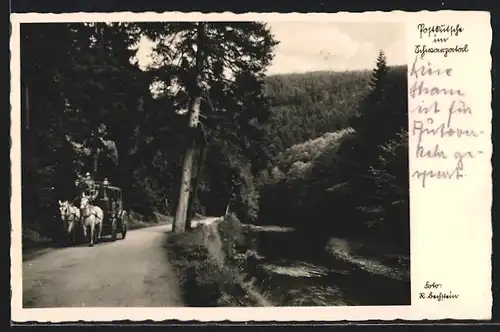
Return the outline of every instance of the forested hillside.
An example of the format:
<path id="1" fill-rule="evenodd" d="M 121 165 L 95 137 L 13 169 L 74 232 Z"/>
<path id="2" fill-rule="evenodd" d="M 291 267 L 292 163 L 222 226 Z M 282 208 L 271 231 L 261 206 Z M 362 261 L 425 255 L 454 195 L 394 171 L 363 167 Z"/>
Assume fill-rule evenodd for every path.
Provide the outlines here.
<path id="1" fill-rule="evenodd" d="M 270 76 L 266 78 L 266 93 L 270 100 L 272 115 L 270 123 L 266 125 L 266 135 L 269 139 L 269 147 L 273 155 L 280 153 L 294 145 L 349 126 L 349 122 L 353 116 L 359 112 L 359 106 L 368 93 L 371 76 L 371 70 L 362 70 L 358 71 L 332 72 L 313 72 L 301 74 L 287 74 Z M 391 81 L 401 79 L 402 75 L 406 75 L 405 69 L 401 67 L 394 67 L 389 69 L 388 75 Z"/>
<path id="2" fill-rule="evenodd" d="M 298 227 L 311 236 L 321 246 L 329 235 L 366 238 L 391 242 L 402 251 L 409 252 L 409 238 L 407 122 L 406 67 L 387 68 L 385 56 L 382 52 L 374 72 L 329 73 L 282 76 L 274 80 L 284 82 L 279 91 L 285 91 L 285 97 L 272 96 L 271 99 L 290 103 L 293 111 L 288 115 L 286 108 L 278 107 L 268 127 L 275 135 L 269 135 L 270 140 L 279 143 L 282 150 L 274 156 L 268 168 L 260 174 L 260 200 L 259 223 L 270 223 Z M 324 99 L 315 103 L 311 101 L 314 94 L 309 77 L 322 77 Z M 294 104 L 292 100 L 309 100 L 310 104 L 298 102 Z M 302 95 L 302 99 L 290 97 L 294 94 Z M 310 109 L 316 109 L 318 113 L 311 115 Z M 307 127 L 299 126 L 307 121 Z"/>

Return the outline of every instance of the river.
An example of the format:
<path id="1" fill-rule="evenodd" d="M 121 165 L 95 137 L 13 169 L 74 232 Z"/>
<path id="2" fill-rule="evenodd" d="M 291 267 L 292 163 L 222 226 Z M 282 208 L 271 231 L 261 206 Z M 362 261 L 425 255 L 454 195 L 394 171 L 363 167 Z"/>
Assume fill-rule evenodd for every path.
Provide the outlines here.
<path id="1" fill-rule="evenodd" d="M 247 280 L 252 280 L 256 288 L 276 306 L 319 306 L 410 305 L 409 259 L 400 257 L 390 262 L 390 255 L 374 254 L 373 250 L 360 251 L 363 247 L 344 239 L 331 238 L 323 255 L 314 254 L 309 248 L 311 247 L 298 232 L 290 228 L 271 226 L 261 226 L 245 225 L 243 233 L 245 238 L 244 245 L 237 247 L 235 257 L 242 270 L 247 274 Z"/>

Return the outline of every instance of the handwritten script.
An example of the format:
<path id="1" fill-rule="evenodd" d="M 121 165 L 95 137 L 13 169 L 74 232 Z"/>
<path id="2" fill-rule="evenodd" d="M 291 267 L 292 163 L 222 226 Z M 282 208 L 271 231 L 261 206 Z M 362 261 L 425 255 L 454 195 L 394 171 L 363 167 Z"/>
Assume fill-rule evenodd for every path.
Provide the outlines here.
<path id="1" fill-rule="evenodd" d="M 451 291 L 443 291 L 443 284 L 429 281 L 427 281 L 423 287 L 424 291 L 419 293 L 419 299 L 422 300 L 428 299 L 433 300 L 440 302 L 447 300 L 459 299 L 459 294 L 454 293 Z"/>
<path id="2" fill-rule="evenodd" d="M 465 29 L 458 24 L 456 25 L 450 25 L 442 24 L 429 26 L 421 23 L 416 26 L 421 40 L 426 38 L 430 40 L 433 44 L 446 43 L 453 37 L 458 37 Z M 436 53 L 442 54 L 445 58 L 450 53 L 466 53 L 469 51 L 468 44 L 456 44 L 452 46 L 439 46 L 423 44 L 417 44 L 415 47 L 415 53 L 420 55 L 422 59 L 429 53 L 431 54 Z"/>
<path id="3" fill-rule="evenodd" d="M 484 153 L 480 150 L 474 150 L 470 148 L 471 144 L 464 144 L 466 140 L 473 140 L 484 134 L 482 130 L 470 126 L 474 110 L 467 104 L 467 94 L 462 87 L 457 85 L 458 80 L 454 78 L 457 68 L 435 65 L 432 60 L 416 48 L 414 60 L 409 69 L 410 82 L 409 87 L 409 93 L 411 100 L 409 134 L 416 138 L 417 144 L 412 152 L 414 158 L 431 160 L 433 167 L 412 170 L 411 177 L 418 179 L 424 189 L 430 180 L 459 180 L 467 176 L 467 160 L 474 159 Z M 436 26 L 428 27 L 420 23 L 417 27 L 421 38 L 430 37 L 434 43 L 441 43 L 454 36 L 458 36 L 464 29 L 459 26 Z"/>

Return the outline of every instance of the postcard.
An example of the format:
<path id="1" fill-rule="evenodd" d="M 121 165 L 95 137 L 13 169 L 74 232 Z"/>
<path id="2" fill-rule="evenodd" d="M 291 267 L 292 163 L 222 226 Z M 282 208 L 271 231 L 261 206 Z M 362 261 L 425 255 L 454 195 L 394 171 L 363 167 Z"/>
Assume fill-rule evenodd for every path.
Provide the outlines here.
<path id="1" fill-rule="evenodd" d="M 491 219 L 492 185 L 490 13 L 462 11 L 280 14 L 276 13 L 130 13 L 12 14 L 11 57 L 11 302 L 13 322 L 140 321 L 339 321 L 451 319 L 484 320 L 491 319 Z"/>

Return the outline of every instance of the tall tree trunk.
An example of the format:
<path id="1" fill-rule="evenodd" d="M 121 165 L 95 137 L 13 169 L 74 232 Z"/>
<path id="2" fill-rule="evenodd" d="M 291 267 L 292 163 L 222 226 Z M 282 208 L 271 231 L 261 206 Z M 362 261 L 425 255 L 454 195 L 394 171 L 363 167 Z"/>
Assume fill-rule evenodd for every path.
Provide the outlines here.
<path id="1" fill-rule="evenodd" d="M 187 212 L 187 216 L 185 229 L 187 230 L 191 229 L 191 223 L 194 216 L 194 205 L 197 198 L 198 185 L 201 179 L 201 176 L 206 154 L 206 150 L 204 142 L 200 142 L 199 146 L 200 146 L 197 156 L 196 161 L 196 171 L 193 178 L 192 183 L 191 197 L 190 198 Z"/>
<path id="2" fill-rule="evenodd" d="M 177 233 L 184 232 L 186 227 L 186 220 L 191 188 L 192 174 L 193 165 L 196 149 L 195 142 L 193 141 L 191 146 L 186 150 L 184 157 L 182 170 L 181 181 L 179 196 L 176 212 L 173 224 L 173 231 Z"/>
<path id="3" fill-rule="evenodd" d="M 196 154 L 197 146 L 194 133 L 197 129 L 200 115 L 202 81 L 201 73 L 203 62 L 202 48 L 204 37 L 204 23 L 200 22 L 198 23 L 197 40 L 198 38 L 197 47 L 195 69 L 195 86 L 193 91 L 189 91 L 191 99 L 189 110 L 189 131 L 191 143 L 188 147 L 184 156 L 181 179 L 179 196 L 176 213 L 173 225 L 173 231 L 177 233 L 181 233 L 185 231 L 188 208 L 191 188 L 192 174 L 194 158 Z"/>

